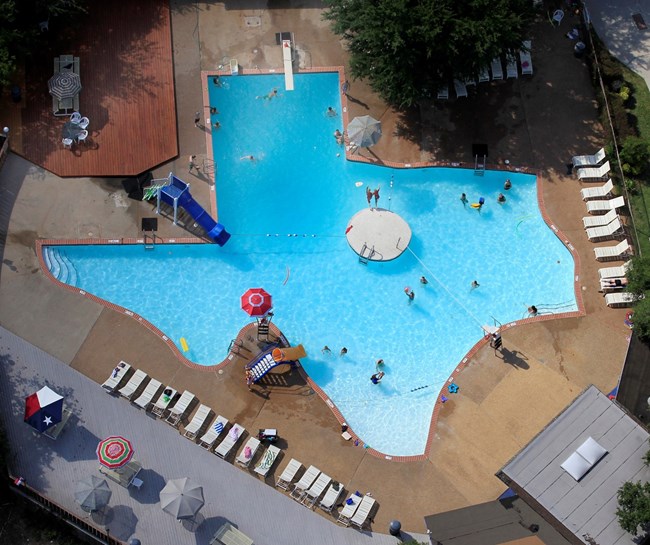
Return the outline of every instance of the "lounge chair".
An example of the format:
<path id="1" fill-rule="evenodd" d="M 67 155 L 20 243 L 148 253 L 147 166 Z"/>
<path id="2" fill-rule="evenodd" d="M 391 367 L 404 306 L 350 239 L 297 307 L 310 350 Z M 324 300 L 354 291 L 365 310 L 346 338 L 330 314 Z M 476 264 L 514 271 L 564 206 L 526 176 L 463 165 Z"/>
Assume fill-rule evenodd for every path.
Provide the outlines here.
<path id="1" fill-rule="evenodd" d="M 581 193 L 583 200 L 588 201 L 586 200 L 606 198 L 610 195 L 613 190 L 613 183 L 611 177 L 606 183 L 601 186 L 585 188 L 581 189 Z"/>
<path id="2" fill-rule="evenodd" d="M 204 448 L 208 450 L 213 446 L 216 440 L 222 432 L 228 423 L 228 420 L 220 414 L 210 426 L 206 432 L 199 440 L 199 445 Z"/>
<path id="3" fill-rule="evenodd" d="M 628 256 L 631 252 L 631 248 L 626 238 L 615 246 L 595 247 L 594 250 L 596 259 L 601 261 L 621 259 Z"/>
<path id="4" fill-rule="evenodd" d="M 476 86 L 477 83 L 474 77 L 468 77 L 464 79 L 464 83 L 466 87 L 475 86 Z"/>
<path id="5" fill-rule="evenodd" d="M 533 71 L 532 60 L 531 52 L 532 44 L 530 40 L 526 40 L 522 42 L 523 48 L 519 52 L 522 75 L 533 75 Z"/>
<path id="6" fill-rule="evenodd" d="M 194 415 L 189 424 L 185 427 L 184 432 L 184 436 L 189 439 L 194 440 L 201 429 L 205 423 L 209 415 L 212 411 L 211 408 L 203 404 L 201 404 Z"/>
<path id="7" fill-rule="evenodd" d="M 449 90 L 447 85 L 445 85 L 439 89 L 437 95 L 437 99 L 443 100 L 447 100 L 449 97 Z"/>
<path id="8" fill-rule="evenodd" d="M 342 484 L 337 482 L 332 482 L 328 488 L 324 496 L 319 503 L 319 507 L 326 512 L 331 513 L 344 491 L 344 488 Z"/>
<path id="9" fill-rule="evenodd" d="M 453 80 L 455 91 L 457 98 L 466 97 L 468 96 L 467 91 L 466 84 L 459 80 L 455 79 Z"/>
<path id="10" fill-rule="evenodd" d="M 601 292 L 607 292 L 620 291 L 627 286 L 627 280 L 624 276 L 619 278 L 613 278 L 601 279 L 600 282 Z"/>
<path id="11" fill-rule="evenodd" d="M 158 380 L 152 379 L 147 385 L 143 392 L 133 403 L 137 406 L 141 408 L 146 410 L 152 402 L 162 385 Z"/>
<path id="12" fill-rule="evenodd" d="M 112 370 L 111 374 L 107 380 L 102 384 L 102 388 L 103 388 L 109 392 L 113 392 L 130 369 L 131 365 L 124 361 L 120 361 L 116 367 Z"/>
<path id="13" fill-rule="evenodd" d="M 306 490 L 301 499 L 301 503 L 311 509 L 331 482 L 331 477 L 322 472 L 313 484 Z"/>
<path id="14" fill-rule="evenodd" d="M 370 517 L 370 513 L 375 503 L 375 499 L 370 496 L 366 495 L 362 499 L 360 504 L 354 515 L 350 519 L 351 524 L 361 529 L 366 525 Z"/>
<path id="15" fill-rule="evenodd" d="M 613 293 L 605 294 L 605 299 L 607 306 L 614 308 L 617 307 L 626 307 L 630 306 L 638 300 L 638 298 L 636 294 L 628 292 L 619 292 Z"/>
<path id="16" fill-rule="evenodd" d="M 346 501 L 342 510 L 341 510 L 337 519 L 337 522 L 342 524 L 346 526 L 350 526 L 350 520 L 354 515 L 360 504 L 362 500 L 361 496 L 356 494 L 352 494 Z"/>
<path id="17" fill-rule="evenodd" d="M 155 403 L 151 413 L 157 416 L 163 417 L 164 413 L 169 409 L 172 402 L 178 391 L 168 386 L 163 389 L 163 391 Z"/>
<path id="18" fill-rule="evenodd" d="M 619 196 L 612 199 L 604 200 L 590 201 L 586 203 L 588 212 L 592 214 L 603 214 L 610 210 L 620 208 L 625 206 L 624 196 Z"/>
<path id="19" fill-rule="evenodd" d="M 492 80 L 503 80 L 503 70 L 501 61 L 500 57 L 495 57 L 491 62 Z"/>
<path id="20" fill-rule="evenodd" d="M 148 379 L 148 374 L 141 370 L 136 370 L 135 372 L 124 387 L 118 390 L 119 394 L 123 397 L 130 400 L 141 385 L 144 381 Z"/>
<path id="21" fill-rule="evenodd" d="M 583 181 L 594 180 L 604 180 L 608 175 L 611 169 L 609 161 L 606 161 L 603 165 L 596 167 L 587 167 L 581 168 L 577 170 L 578 179 Z"/>
<path id="22" fill-rule="evenodd" d="M 280 452 L 279 448 L 273 445 L 270 445 L 254 469 L 255 473 L 256 473 L 266 478 L 266 476 L 275 462 Z"/>
<path id="23" fill-rule="evenodd" d="M 170 410 L 170 413 L 167 417 L 166 422 L 177 428 L 181 421 L 191 402 L 194 400 L 195 396 L 190 391 L 185 390 L 180 398 Z"/>
<path id="24" fill-rule="evenodd" d="M 606 156 L 605 150 L 606 149 L 602 148 L 593 155 L 588 155 L 574 156 L 572 159 L 572 163 L 574 168 L 588 167 L 593 167 L 598 166 L 605 160 Z"/>
<path id="25" fill-rule="evenodd" d="M 618 217 L 616 218 L 609 224 L 604 226 L 589 228 L 586 230 L 587 236 L 591 241 L 614 238 L 624 233 L 624 229 Z"/>
<path id="26" fill-rule="evenodd" d="M 260 445 L 260 441 L 255 437 L 251 436 L 248 440 L 245 445 L 236 458 L 236 462 L 244 467 L 248 467 L 256 453 Z"/>
<path id="27" fill-rule="evenodd" d="M 478 79 L 479 83 L 488 82 L 490 81 L 490 77 L 488 68 L 486 67 L 482 67 L 479 72 L 478 77 Z"/>
<path id="28" fill-rule="evenodd" d="M 223 459 L 226 459 L 232 449 L 243 435 L 245 432 L 245 428 L 240 425 L 235 423 L 230 430 L 224 439 L 217 447 L 213 453 Z"/>
<path id="29" fill-rule="evenodd" d="M 602 225 L 606 225 L 610 223 L 618 216 L 617 209 L 611 209 L 606 214 L 602 215 L 583 217 L 583 224 L 585 228 L 601 226 Z"/>
<path id="30" fill-rule="evenodd" d="M 515 57 L 509 54 L 506 58 L 506 75 L 507 79 L 513 78 L 516 79 L 518 78 L 518 73 L 517 62 Z"/>
<path id="31" fill-rule="evenodd" d="M 292 483 L 297 473 L 302 467 L 302 463 L 292 458 L 281 474 L 276 483 L 276 487 L 280 488 L 284 490 L 288 490 Z"/>
<path id="32" fill-rule="evenodd" d="M 612 278 L 625 277 L 630 267 L 630 263 L 629 262 L 622 265 L 602 268 L 598 271 L 600 280 Z"/>
<path id="33" fill-rule="evenodd" d="M 301 500 L 306 491 L 314 482 L 320 473 L 319 469 L 312 465 L 307 470 L 296 484 L 291 492 L 291 497 L 299 501 Z"/>

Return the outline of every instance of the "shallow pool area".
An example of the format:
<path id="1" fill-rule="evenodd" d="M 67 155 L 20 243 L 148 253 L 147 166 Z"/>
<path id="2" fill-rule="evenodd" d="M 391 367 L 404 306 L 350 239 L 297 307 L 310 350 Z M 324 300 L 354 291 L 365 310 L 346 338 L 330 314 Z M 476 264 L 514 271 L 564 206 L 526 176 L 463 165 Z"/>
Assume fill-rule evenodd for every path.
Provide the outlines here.
<path id="1" fill-rule="evenodd" d="M 249 287 L 262 287 L 273 295 L 274 322 L 293 344 L 303 343 L 309 356 L 301 361 L 307 373 L 336 404 L 349 425 L 366 444 L 385 454 L 407 456 L 424 452 L 434 403 L 447 378 L 482 335 L 481 325 L 512 322 L 527 316 L 527 308 L 534 304 L 542 314 L 576 311 L 573 260 L 568 250 L 545 223 L 538 208 L 536 177 L 522 173 L 485 172 L 484 177 L 459 168 L 398 169 L 349 161 L 333 135 L 336 129 L 343 130 L 337 73 L 296 74 L 294 92 L 284 91 L 282 75 L 221 77 L 219 87 L 210 83 L 210 103 L 219 111 L 212 116 L 220 125 L 213 135 L 219 220 L 233 236 L 223 248 L 212 245 L 165 245 L 148 252 L 141 246 L 50 246 L 74 273 L 67 282 L 145 317 L 179 345 L 183 336 L 189 345 L 188 359 L 207 366 L 224 360 L 230 341 L 250 318 L 240 309 L 240 297 Z M 361 263 L 344 236 L 349 220 L 367 206 L 366 187 L 381 189 L 378 206 L 398 213 L 408 224 L 413 234 L 408 250 L 394 261 Z M 386 375 L 379 385 L 369 381 L 381 357 Z M 482 196 L 486 202 L 480 211 L 470 206 Z M 513 182 L 510 191 L 502 190 L 506 176 Z M 403 292 L 407 286 L 415 292 L 413 302 Z M 496 203 L 499 192 L 506 194 L 506 203 Z M 460 193 L 467 193 L 468 203 L 461 202 Z M 330 105 L 339 115 L 326 115 Z M 320 351 L 327 344 L 332 353 Z M 339 357 L 342 346 L 349 352 Z"/>

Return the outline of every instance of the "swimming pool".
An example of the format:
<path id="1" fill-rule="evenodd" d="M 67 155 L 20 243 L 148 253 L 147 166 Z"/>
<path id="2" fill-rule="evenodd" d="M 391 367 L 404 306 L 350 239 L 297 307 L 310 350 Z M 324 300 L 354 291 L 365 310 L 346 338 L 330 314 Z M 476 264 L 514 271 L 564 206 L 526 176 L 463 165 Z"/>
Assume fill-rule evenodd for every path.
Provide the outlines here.
<path id="1" fill-rule="evenodd" d="M 213 134 L 219 219 L 233 235 L 227 245 L 172 245 L 145 252 L 141 246 L 69 246 L 56 248 L 73 265 L 76 286 L 144 316 L 177 343 L 185 336 L 190 349 L 188 358 L 209 366 L 224 359 L 230 341 L 249 319 L 240 308 L 240 295 L 248 288 L 262 286 L 273 295 L 275 320 L 292 344 L 303 343 L 309 356 L 301 361 L 306 371 L 335 403 L 352 429 L 372 448 L 391 455 L 416 455 L 424 452 L 433 406 L 440 388 L 470 348 L 482 337 L 481 325 L 522 319 L 531 303 L 543 312 L 576 311 L 571 254 L 545 224 L 537 207 L 535 176 L 509 173 L 513 185 L 503 206 L 495 203 L 506 175 L 488 171 L 482 178 L 462 169 L 394 169 L 347 161 L 332 133 L 343 128 L 340 116 L 328 117 L 325 112 L 330 105 L 341 113 L 337 74 L 296 74 L 296 91 L 284 92 L 282 75 L 221 77 L 222 86 L 210 86 L 210 102 L 217 106 L 220 126 Z M 348 220 L 366 205 L 365 186 L 381 187 L 379 206 L 393 210 L 408 222 L 414 235 L 408 250 L 393 262 L 361 264 L 348 245 L 344 233 Z M 384 358 L 386 375 L 379 386 L 369 382 L 377 359 Z M 473 202 L 483 195 L 487 202 L 480 213 L 459 201 L 461 191 Z M 416 298 L 410 305 L 403 287 L 413 287 Z M 278 88 L 278 97 L 264 99 L 272 89 Z M 332 348 L 332 355 L 320 353 L 324 344 Z M 343 345 L 349 350 L 343 358 L 337 354 Z M 475 278 L 481 286 L 473 290 L 469 287 Z M 424 274 L 430 283 L 423 285 L 418 281 Z"/>

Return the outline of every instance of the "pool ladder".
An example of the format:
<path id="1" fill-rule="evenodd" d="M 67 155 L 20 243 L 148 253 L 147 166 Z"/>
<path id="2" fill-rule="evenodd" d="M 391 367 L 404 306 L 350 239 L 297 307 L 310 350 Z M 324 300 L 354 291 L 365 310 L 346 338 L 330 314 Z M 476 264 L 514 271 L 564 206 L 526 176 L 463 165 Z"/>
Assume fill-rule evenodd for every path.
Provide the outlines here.
<path id="1" fill-rule="evenodd" d="M 367 265 L 369 259 L 371 259 L 376 252 L 375 252 L 374 248 L 369 248 L 365 242 L 359 254 L 359 262 L 364 265 Z M 368 255 L 367 256 L 365 255 L 366 251 L 368 251 Z"/>
<path id="2" fill-rule="evenodd" d="M 475 176 L 484 176 L 485 171 L 486 167 L 486 157 L 484 154 L 481 159 L 480 157 L 479 159 L 479 155 L 475 155 L 475 165 L 474 172 Z"/>

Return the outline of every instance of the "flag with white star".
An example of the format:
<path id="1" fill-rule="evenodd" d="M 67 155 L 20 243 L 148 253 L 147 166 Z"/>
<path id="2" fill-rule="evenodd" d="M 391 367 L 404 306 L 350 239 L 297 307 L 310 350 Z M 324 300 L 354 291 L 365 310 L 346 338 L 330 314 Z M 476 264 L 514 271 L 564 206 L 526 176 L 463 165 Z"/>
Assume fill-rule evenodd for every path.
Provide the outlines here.
<path id="1" fill-rule="evenodd" d="M 46 386 L 42 389 L 26 398 L 25 416 L 23 420 L 41 433 L 62 421 L 63 397 Z"/>

